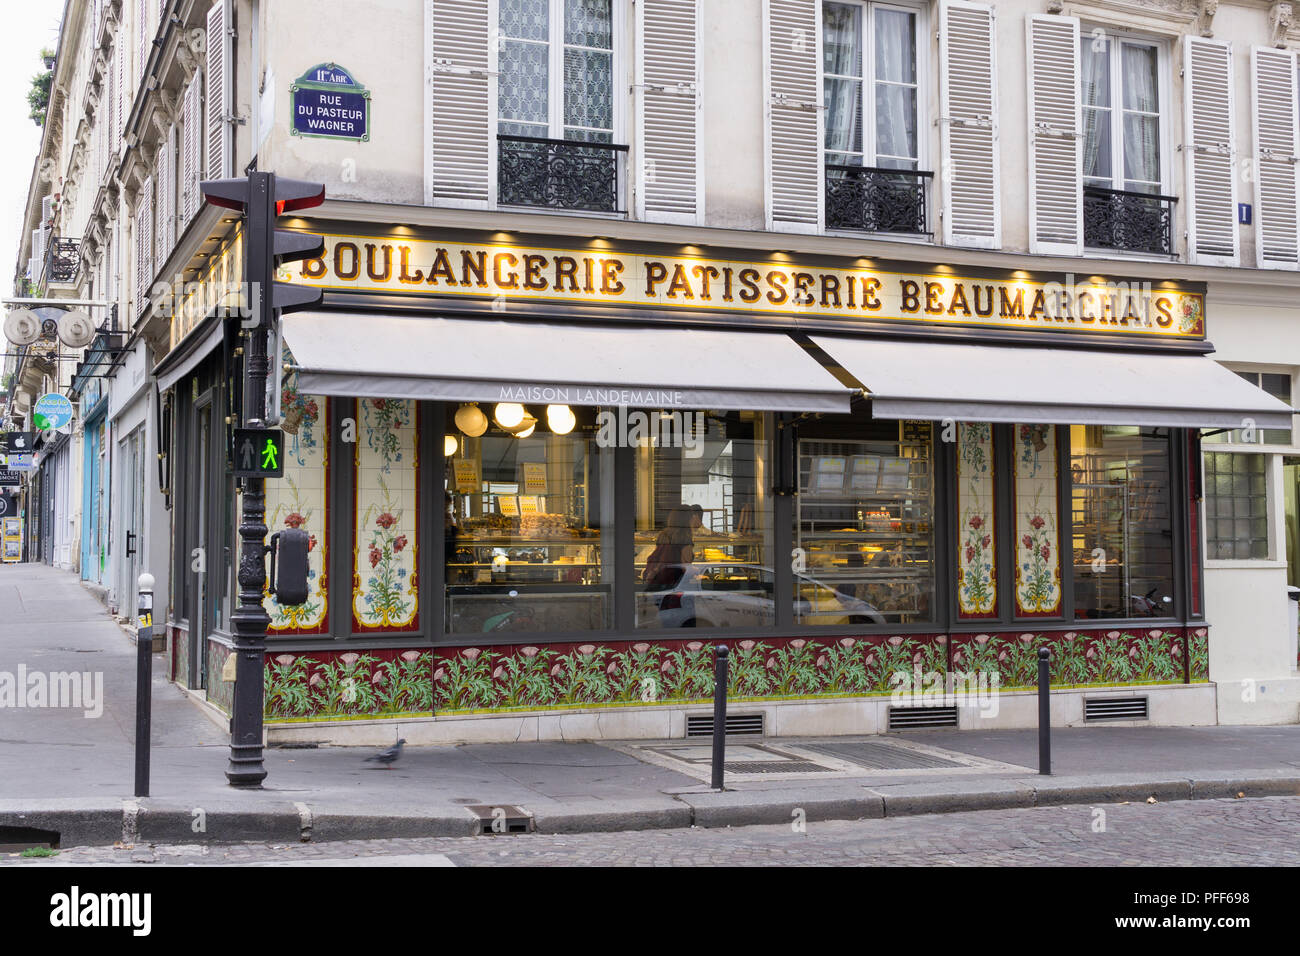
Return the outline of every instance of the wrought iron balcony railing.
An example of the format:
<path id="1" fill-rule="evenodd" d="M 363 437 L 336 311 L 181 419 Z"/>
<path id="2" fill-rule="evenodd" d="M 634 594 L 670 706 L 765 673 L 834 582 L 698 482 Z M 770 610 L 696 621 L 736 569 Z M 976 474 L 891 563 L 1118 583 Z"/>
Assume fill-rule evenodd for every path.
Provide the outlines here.
<path id="1" fill-rule="evenodd" d="M 56 237 L 51 240 L 46 256 L 45 271 L 45 282 L 71 283 L 75 282 L 79 271 L 81 239 L 75 238 Z"/>
<path id="2" fill-rule="evenodd" d="M 934 176 L 931 172 L 826 164 L 825 169 L 825 217 L 827 229 L 857 230 L 884 233 L 927 234 L 927 185 Z"/>
<path id="3" fill-rule="evenodd" d="M 1085 246 L 1162 255 L 1174 255 L 1173 230 L 1174 206 L 1178 198 L 1149 193 L 1125 191 L 1085 185 L 1083 189 L 1083 214 Z"/>
<path id="4" fill-rule="evenodd" d="M 623 145 L 517 136 L 498 135 L 498 200 L 501 205 L 543 207 L 555 209 L 616 213 L 625 211 L 622 204 L 625 157 L 629 147 Z"/>

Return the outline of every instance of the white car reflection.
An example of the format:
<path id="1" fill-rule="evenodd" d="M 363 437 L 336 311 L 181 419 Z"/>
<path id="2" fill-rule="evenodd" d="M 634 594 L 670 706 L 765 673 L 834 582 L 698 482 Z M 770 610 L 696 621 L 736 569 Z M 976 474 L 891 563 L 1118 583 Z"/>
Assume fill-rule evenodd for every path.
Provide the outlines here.
<path id="1" fill-rule="evenodd" d="M 731 563 L 706 563 L 681 566 L 681 576 L 672 587 L 638 593 L 638 625 L 642 627 L 687 628 L 696 627 L 755 627 L 775 624 L 775 579 L 772 569 L 756 565 Z M 794 574 L 797 593 L 794 609 L 795 623 L 827 625 L 885 624 L 886 618 L 870 604 L 805 575 Z"/>

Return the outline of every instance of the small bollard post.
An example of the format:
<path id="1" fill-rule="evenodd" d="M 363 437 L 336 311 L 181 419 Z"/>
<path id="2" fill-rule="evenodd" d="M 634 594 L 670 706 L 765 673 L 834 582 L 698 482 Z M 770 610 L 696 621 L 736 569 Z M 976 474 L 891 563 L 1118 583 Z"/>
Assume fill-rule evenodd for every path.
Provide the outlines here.
<path id="1" fill-rule="evenodd" d="M 715 674 L 712 763 L 712 789 L 720 791 L 724 789 L 726 699 L 728 682 L 728 646 L 718 645 L 715 652 Z"/>
<path id="2" fill-rule="evenodd" d="M 1050 728 L 1050 649 L 1043 647 L 1038 650 L 1038 706 L 1040 775 L 1051 775 Z"/>
<path id="3" fill-rule="evenodd" d="M 149 793 L 151 718 L 151 703 L 153 623 L 152 619 L 154 576 L 146 572 L 138 577 L 139 593 L 137 627 L 137 679 L 135 745 L 135 797 L 147 797 Z"/>

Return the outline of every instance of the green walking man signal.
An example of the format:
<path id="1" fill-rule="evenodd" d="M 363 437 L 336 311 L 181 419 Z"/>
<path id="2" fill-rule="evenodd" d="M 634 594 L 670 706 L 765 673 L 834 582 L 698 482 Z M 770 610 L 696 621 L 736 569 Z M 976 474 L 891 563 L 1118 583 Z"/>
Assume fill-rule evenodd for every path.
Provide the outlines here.
<path id="1" fill-rule="evenodd" d="M 234 433 L 234 477 L 267 478 L 283 476 L 283 432 L 278 429 L 249 429 L 237 428 Z"/>

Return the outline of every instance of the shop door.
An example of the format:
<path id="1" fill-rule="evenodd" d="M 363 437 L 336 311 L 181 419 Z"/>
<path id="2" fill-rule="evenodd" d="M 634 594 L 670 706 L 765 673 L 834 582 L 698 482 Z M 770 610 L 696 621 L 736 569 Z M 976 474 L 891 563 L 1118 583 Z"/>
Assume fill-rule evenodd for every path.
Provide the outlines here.
<path id="1" fill-rule="evenodd" d="M 97 529 L 99 512 L 99 487 L 101 460 L 100 449 L 100 429 L 96 423 L 85 428 L 85 464 L 81 544 L 80 576 L 84 580 L 94 580 L 98 561 Z"/>
<path id="2" fill-rule="evenodd" d="M 192 688 L 206 688 L 206 642 L 213 616 L 213 600 L 209 580 L 214 569 L 219 572 L 219 564 L 213 565 L 218 556 L 211 554 L 210 483 L 214 436 L 214 409 L 210 391 L 196 408 L 196 449 L 192 461 L 190 493 L 195 504 L 196 534 L 193 539 L 197 554 L 192 551 L 188 573 L 193 575 L 192 593 L 194 597 L 190 615 L 191 664 Z"/>
<path id="3" fill-rule="evenodd" d="M 142 501 L 144 493 L 143 457 L 141 446 L 141 432 L 137 430 L 121 443 L 121 459 L 128 479 L 121 483 L 121 534 L 120 543 L 122 559 L 119 563 L 120 573 L 118 593 L 122 595 L 122 613 L 134 615 L 137 607 L 137 583 L 141 568 L 143 521 Z"/>

